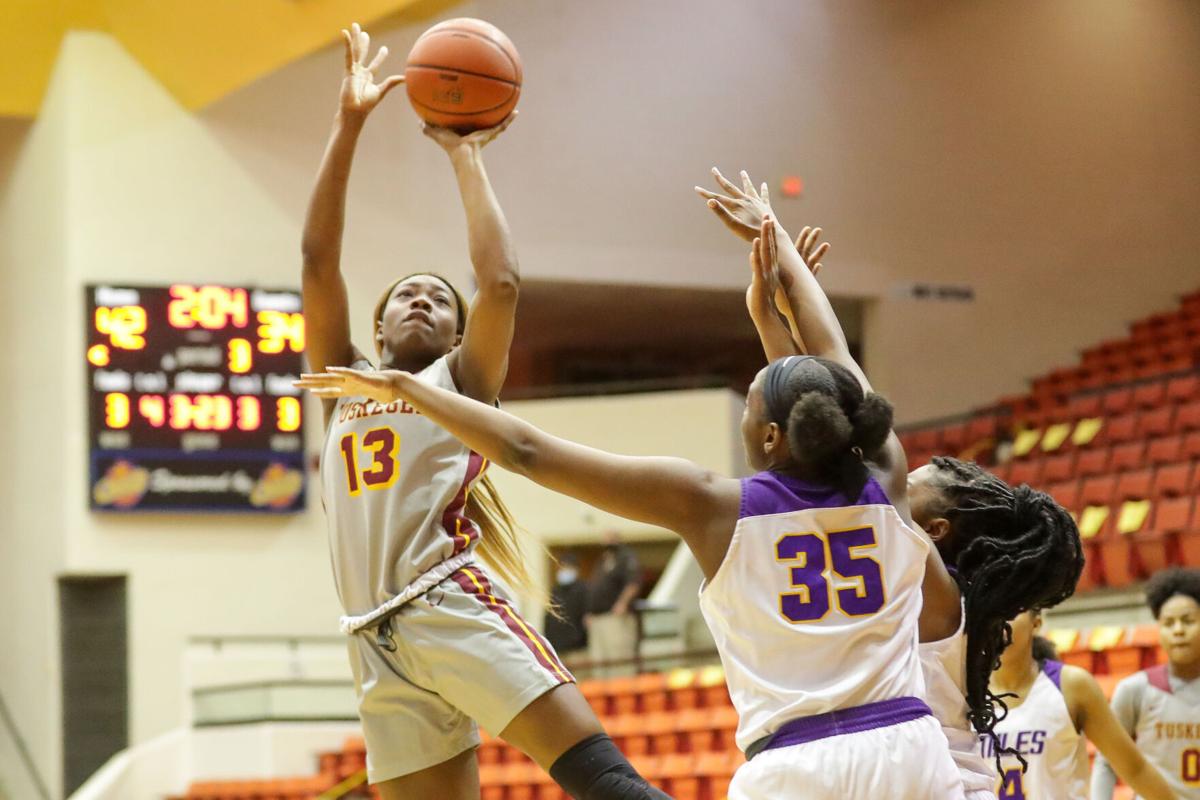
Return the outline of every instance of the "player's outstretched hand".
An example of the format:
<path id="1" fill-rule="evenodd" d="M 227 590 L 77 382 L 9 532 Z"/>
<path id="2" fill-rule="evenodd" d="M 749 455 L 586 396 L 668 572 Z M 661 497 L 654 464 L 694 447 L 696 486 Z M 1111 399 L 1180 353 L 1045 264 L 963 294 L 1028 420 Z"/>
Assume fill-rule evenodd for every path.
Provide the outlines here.
<path id="1" fill-rule="evenodd" d="M 448 128 L 434 126 L 422 122 L 422 130 L 425 135 L 432 139 L 450 154 L 461 147 L 472 147 L 480 149 L 492 141 L 509 127 L 519 114 L 514 110 L 510 115 L 497 125 L 490 128 L 477 130 L 465 135 L 459 134 Z"/>
<path id="2" fill-rule="evenodd" d="M 813 227 L 805 226 L 795 241 L 795 247 L 814 276 L 818 274 L 822 267 L 821 261 L 830 249 L 830 244 L 826 242 L 820 242 L 822 231 L 820 227 Z"/>
<path id="3" fill-rule="evenodd" d="M 388 55 L 387 46 L 380 47 L 374 58 L 368 64 L 367 59 L 370 52 L 370 36 L 355 22 L 349 31 L 341 30 L 345 46 L 345 73 L 340 92 L 340 108 L 343 113 L 364 116 L 370 112 L 392 89 L 404 82 L 404 75 L 392 75 L 376 84 L 375 74 Z"/>
<path id="4" fill-rule="evenodd" d="M 752 242 L 759 234 L 763 217 L 771 212 L 768 187 L 764 182 L 757 191 L 745 170 L 740 173 L 743 186 L 740 188 L 723 176 L 717 168 L 713 166 L 712 173 L 718 184 L 727 194 L 721 194 L 696 186 L 695 191 L 706 200 L 707 204 L 729 229 L 747 242 Z"/>
<path id="5" fill-rule="evenodd" d="M 749 256 L 751 271 L 751 282 L 746 295 L 747 308 L 753 318 L 764 319 L 769 314 L 775 313 L 774 299 L 780 287 L 780 273 L 778 266 L 774 220 L 768 215 L 763 218 L 758 237 L 754 238 Z"/>
<path id="6" fill-rule="evenodd" d="M 307 390 L 314 395 L 326 399 L 335 399 L 341 397 L 365 397 L 384 404 L 392 402 L 399 398 L 397 380 L 403 373 L 393 370 L 367 371 L 331 366 L 323 373 L 310 373 L 302 374 L 300 380 L 293 382 L 296 387 Z"/>

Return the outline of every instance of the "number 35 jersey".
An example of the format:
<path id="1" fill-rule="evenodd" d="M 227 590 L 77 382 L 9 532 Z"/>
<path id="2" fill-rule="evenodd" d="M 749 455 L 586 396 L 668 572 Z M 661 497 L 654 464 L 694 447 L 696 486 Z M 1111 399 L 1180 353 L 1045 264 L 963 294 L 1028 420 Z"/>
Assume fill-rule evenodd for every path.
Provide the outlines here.
<path id="1" fill-rule="evenodd" d="M 328 427 L 321 457 L 322 496 L 329 527 L 332 564 L 339 597 L 347 615 L 361 615 L 372 611 L 400 593 L 419 576 L 444 561 L 473 549 L 479 537 L 478 529 L 464 514 L 467 494 L 487 466 L 484 459 L 401 400 L 384 406 L 370 399 L 339 397 Z M 446 357 L 440 358 L 414 377 L 452 391 L 457 391 Z M 373 368 L 363 360 L 353 365 L 360 370 Z"/>
<path id="2" fill-rule="evenodd" d="M 743 479 L 740 517 L 725 557 L 715 577 L 700 589 L 700 607 L 715 639 L 739 722 L 736 742 L 742 750 L 790 720 L 898 697 L 923 697 L 924 687 L 917 649 L 921 586 L 930 545 L 921 534 L 904 523 L 876 480 L 870 480 L 858 499 L 851 501 L 835 490 L 770 471 Z"/>

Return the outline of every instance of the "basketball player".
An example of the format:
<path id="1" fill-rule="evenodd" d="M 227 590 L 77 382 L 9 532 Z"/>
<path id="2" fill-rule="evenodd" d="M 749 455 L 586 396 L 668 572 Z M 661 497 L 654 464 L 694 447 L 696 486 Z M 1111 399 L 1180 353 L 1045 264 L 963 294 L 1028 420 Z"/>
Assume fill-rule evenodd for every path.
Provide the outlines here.
<path id="1" fill-rule="evenodd" d="M 1158 623 L 1161 643 L 1167 654 L 1168 662 L 1134 674 L 1118 683 L 1112 702 L 1113 711 L 1118 721 L 1151 763 L 1160 770 L 1180 798 L 1200 800 L 1200 686 L 1200 570 L 1175 568 L 1161 571 L 1152 577 L 1146 587 L 1146 600 Z M 1106 757 L 1098 756 L 1093 770 L 1091 800 L 1111 800 L 1115 781 L 1112 767 Z"/>
<path id="2" fill-rule="evenodd" d="M 849 352 L 831 308 L 818 289 L 798 328 L 805 342 L 822 357 L 796 356 L 775 360 L 757 375 L 749 390 L 741 426 L 747 461 L 759 473 L 742 481 L 722 477 L 681 459 L 619 456 L 557 438 L 499 410 L 426 382 L 407 372 L 330 368 L 325 374 L 304 376 L 298 385 L 328 399 L 364 395 L 379 403 L 405 403 L 453 433 L 474 451 L 541 484 L 627 518 L 679 532 L 706 576 L 699 603 L 716 641 L 739 720 L 737 742 L 751 760 L 733 776 L 731 800 L 777 800 L 784 797 L 835 800 L 960 798 L 963 788 L 940 727 L 921 698 L 923 683 L 916 646 L 921 605 L 957 609 L 958 590 L 909 514 L 903 451 L 891 429 L 891 405 L 871 390 Z"/>
<path id="3" fill-rule="evenodd" d="M 1047 495 L 1022 486 L 1014 490 L 975 465 L 948 458 L 935 458 L 933 463 L 912 472 L 907 478 L 912 519 L 930 535 L 943 562 L 951 567 L 962 596 L 962 607 L 943 608 L 927 605 L 922 613 L 920 654 L 927 684 L 925 697 L 943 728 L 969 800 L 994 798 L 998 771 L 979 755 L 975 730 L 988 735 L 996 719 L 995 700 L 987 691 L 991 667 L 1004 644 L 1004 627 L 1010 616 L 1037 604 L 1058 602 L 1072 593 L 1083 565 L 1079 532 L 1067 513 Z M 805 227 L 794 244 L 804 263 L 766 256 L 751 258 L 752 280 L 746 297 L 749 310 L 768 355 L 803 346 L 794 325 L 811 302 L 800 293 L 821 291 L 815 280 L 797 280 L 793 270 L 809 266 L 815 277 L 829 244 L 817 245 L 822 230 Z M 744 172 L 740 189 L 714 169 L 714 176 L 726 195 L 695 188 L 726 226 L 742 238 L 760 242 L 771 237 L 769 197 L 765 183 L 759 192 Z M 782 316 L 773 312 L 776 303 L 782 304 Z"/>
<path id="4" fill-rule="evenodd" d="M 368 774 L 385 798 L 479 798 L 476 720 L 531 756 L 577 799 L 666 798 L 642 779 L 614 747 L 551 647 L 527 625 L 472 557 L 481 536 L 499 570 L 518 585 L 527 581 L 508 513 L 481 477 L 486 461 L 405 403 L 346 396 L 325 404 L 326 436 L 321 459 L 322 497 L 329 521 L 334 578 L 346 613 L 341 628 L 352 636 L 349 648 L 368 753 Z M 385 291 L 374 312 L 375 349 L 383 368 L 409 370 L 415 381 L 493 404 L 505 377 L 519 283 L 517 263 L 507 226 L 484 169 L 481 150 L 508 123 L 461 137 L 447 130 L 425 130 L 450 156 L 466 213 L 470 253 L 478 290 L 471 308 L 447 281 L 427 272 L 396 280 Z M 387 54 L 383 47 L 368 66 L 369 38 L 356 24 L 345 37 L 346 61 L 338 111 L 305 222 L 303 246 L 303 295 L 310 366 L 317 370 L 353 366 L 375 375 L 374 367 L 351 342 L 347 290 L 339 267 L 345 199 L 354 147 L 368 113 L 403 79 L 396 75 L 376 84 L 374 74 Z"/>
<path id="5" fill-rule="evenodd" d="M 1003 698 L 1008 712 L 995 725 L 1000 747 L 1013 752 L 1000 752 L 1003 771 L 998 796 L 1001 800 L 1088 800 L 1088 761 L 1085 737 L 1091 740 L 1126 782 L 1147 800 L 1166 800 L 1177 797 L 1160 771 L 1149 763 L 1114 716 L 1099 685 L 1088 671 L 1045 657 L 1052 655 L 1052 648 L 1034 650 L 1036 634 L 1042 623 L 1040 611 L 1022 612 L 1011 623 L 1012 641 L 1002 654 L 999 668 L 992 674 L 991 691 Z M 982 755 L 993 758 L 997 746 L 989 737 L 981 737 Z"/>

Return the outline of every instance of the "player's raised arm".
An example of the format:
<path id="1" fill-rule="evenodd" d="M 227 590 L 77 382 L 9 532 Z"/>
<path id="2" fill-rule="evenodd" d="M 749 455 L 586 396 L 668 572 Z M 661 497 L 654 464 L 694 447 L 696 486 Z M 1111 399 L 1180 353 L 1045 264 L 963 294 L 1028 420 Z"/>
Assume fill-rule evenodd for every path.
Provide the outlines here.
<path id="1" fill-rule="evenodd" d="M 307 333 L 307 358 L 311 369 L 318 372 L 332 365 L 348 365 L 354 361 L 354 351 L 351 343 L 347 293 L 340 267 L 346 195 L 355 148 L 366 117 L 391 89 L 403 82 L 403 76 L 391 76 L 376 84 L 375 74 L 388 54 L 383 46 L 369 63 L 370 38 L 355 22 L 350 31 L 342 30 L 345 49 L 345 70 L 332 131 L 320 167 L 305 219 L 301 249 L 303 261 L 302 281 L 303 303 Z"/>
<path id="2" fill-rule="evenodd" d="M 516 116 L 515 112 L 497 126 L 462 136 L 450 130 L 425 125 L 424 132 L 446 150 L 453 165 L 467 221 L 469 249 L 477 290 L 471 302 L 461 345 L 450 355 L 450 365 L 460 390 L 468 396 L 489 403 L 497 398 L 507 373 L 509 350 L 514 333 L 515 313 L 519 290 L 519 271 L 517 257 L 507 222 L 485 170 L 481 149 L 509 126 Z"/>
<path id="3" fill-rule="evenodd" d="M 720 476 L 681 458 L 621 456 L 561 439 L 499 409 L 415 379 L 408 373 L 394 371 L 368 372 L 333 367 L 326 375 L 304 375 L 297 385 L 325 398 L 362 395 L 386 404 L 402 397 L 424 416 L 450 432 L 474 452 L 553 491 L 568 495 L 595 507 L 626 518 L 675 531 L 685 539 L 706 574 L 711 577 L 721 563 L 737 520 L 741 494 L 740 481 Z"/>

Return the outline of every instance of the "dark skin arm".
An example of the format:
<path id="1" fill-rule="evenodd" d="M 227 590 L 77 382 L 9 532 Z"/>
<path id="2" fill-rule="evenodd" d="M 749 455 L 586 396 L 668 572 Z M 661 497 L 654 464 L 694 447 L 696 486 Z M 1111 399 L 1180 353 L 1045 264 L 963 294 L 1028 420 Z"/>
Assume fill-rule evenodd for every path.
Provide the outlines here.
<path id="1" fill-rule="evenodd" d="M 397 74 L 376 84 L 374 75 L 387 55 L 387 48 L 381 48 L 373 60 L 367 64 L 370 47 L 369 35 L 355 23 L 350 31 L 342 30 L 345 47 L 345 71 L 332 131 L 319 170 L 304 222 L 302 245 L 302 292 L 306 329 L 306 354 L 311 370 L 322 371 L 328 367 L 349 365 L 361 356 L 352 344 L 346 284 L 340 268 L 346 197 L 353 157 L 359 136 L 368 115 L 389 92 L 404 80 Z M 323 406 L 327 419 L 333 403 L 325 402 Z"/>
<path id="2" fill-rule="evenodd" d="M 516 111 L 497 127 L 460 136 L 446 129 L 426 127 L 424 132 L 446 150 L 453 166 L 467 221 L 469 249 L 477 290 L 471 302 L 461 343 L 449 356 L 448 363 L 457 385 L 466 396 L 490 403 L 497 399 L 507 373 L 509 352 L 514 333 L 516 307 L 519 291 L 518 261 L 505 216 L 494 193 L 483 163 L 482 149 L 508 127 L 516 116 Z"/>
<path id="3" fill-rule="evenodd" d="M 1176 796 L 1159 770 L 1149 763 L 1114 715 L 1099 685 L 1091 674 L 1080 668 L 1067 665 L 1062 669 L 1062 689 L 1071 716 L 1077 730 L 1094 743 L 1113 769 L 1139 796 L 1148 800 L 1175 800 Z"/>
<path id="4" fill-rule="evenodd" d="M 747 175 L 742 173 L 743 187 L 739 189 L 714 170 L 714 174 L 729 196 L 708 193 L 708 206 L 733 230 L 742 226 L 741 215 L 757 213 L 762 221 L 753 247 L 767 270 L 776 270 L 799 334 L 809 354 L 835 361 L 857 377 L 865 392 L 873 391 L 866 375 L 851 355 L 846 338 L 832 307 L 801 253 L 804 249 L 816 253 L 813 248 L 821 229 L 811 229 L 797 240 L 799 245 L 795 246 Z M 931 544 L 923 587 L 923 608 L 919 625 L 921 641 L 937 641 L 957 633 L 961 616 L 961 597 L 957 584 L 947 570 L 935 548 Z M 892 431 L 876 462 L 881 482 L 901 517 L 914 528 L 919 529 L 911 520 L 907 498 L 907 459 L 898 437 Z M 740 214 L 736 215 L 731 209 L 735 204 Z"/>
<path id="5" fill-rule="evenodd" d="M 297 385 L 321 397 L 364 396 L 385 403 L 402 398 L 436 424 L 450 432 L 466 446 L 499 465 L 549 489 L 625 518 L 677 532 L 689 547 L 707 578 L 711 578 L 720 566 L 737 522 L 741 496 L 740 480 L 723 477 L 681 458 L 618 455 L 556 437 L 499 409 L 415 379 L 410 373 L 394 371 L 370 372 L 333 367 L 326 375 L 304 375 Z"/>

